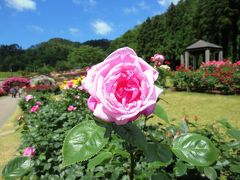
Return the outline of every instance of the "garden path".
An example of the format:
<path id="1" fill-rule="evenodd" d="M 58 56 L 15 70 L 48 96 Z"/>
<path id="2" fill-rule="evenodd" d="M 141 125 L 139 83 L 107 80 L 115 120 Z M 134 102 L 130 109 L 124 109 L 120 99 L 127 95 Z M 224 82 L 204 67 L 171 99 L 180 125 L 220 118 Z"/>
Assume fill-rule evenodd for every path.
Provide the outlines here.
<path id="1" fill-rule="evenodd" d="M 13 98 L 10 96 L 5 96 L 0 98 L 0 127 L 7 121 L 16 110 L 17 108 L 18 102 L 20 98 Z"/>

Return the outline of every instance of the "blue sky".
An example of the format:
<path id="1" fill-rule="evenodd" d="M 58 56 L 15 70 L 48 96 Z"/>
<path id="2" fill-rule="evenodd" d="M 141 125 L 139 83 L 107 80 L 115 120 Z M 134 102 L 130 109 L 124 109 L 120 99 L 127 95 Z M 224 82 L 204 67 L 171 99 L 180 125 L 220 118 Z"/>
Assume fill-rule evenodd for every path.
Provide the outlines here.
<path id="1" fill-rule="evenodd" d="M 0 0 L 0 44 L 11 44 L 16 43 L 24 48 L 28 48 L 32 45 L 45 41 L 51 38 L 58 37 L 80 42 L 92 39 L 100 39 L 105 38 L 110 39 L 114 39 L 122 34 L 136 25 L 141 23 L 148 17 L 165 12 L 172 1 L 175 5 L 179 0 Z"/>

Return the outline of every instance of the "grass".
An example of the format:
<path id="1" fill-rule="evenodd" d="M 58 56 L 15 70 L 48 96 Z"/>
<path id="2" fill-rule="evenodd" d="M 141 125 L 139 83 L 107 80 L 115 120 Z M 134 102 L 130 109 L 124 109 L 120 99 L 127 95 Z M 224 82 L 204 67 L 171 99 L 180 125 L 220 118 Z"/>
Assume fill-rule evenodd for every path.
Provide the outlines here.
<path id="1" fill-rule="evenodd" d="M 170 119 L 182 120 L 185 117 L 192 121 L 194 120 L 194 116 L 198 116 L 198 121 L 205 124 L 210 123 L 223 118 L 227 118 L 232 124 L 239 128 L 240 128 L 240 96 L 230 95 L 232 96 L 217 95 L 213 94 L 199 93 L 177 92 L 172 92 L 168 90 L 164 94 L 160 96 L 164 101 L 160 101 L 162 106 L 167 113 Z"/>
<path id="2" fill-rule="evenodd" d="M 165 101 L 161 100 L 160 103 L 167 113 L 170 119 L 174 119 L 181 120 L 186 116 L 192 122 L 195 116 L 197 116 L 199 121 L 204 124 L 211 123 L 222 118 L 226 118 L 236 127 L 240 128 L 240 96 L 234 96 L 236 95 L 229 96 L 200 93 L 174 92 L 168 90 L 160 96 Z M 5 164 L 17 154 L 16 150 L 19 145 L 20 141 L 20 132 L 15 132 L 0 137 L 0 171 Z M 12 116 L 0 129 L 1 135 L 3 132 L 14 131 L 15 129 L 14 122 L 16 121 L 16 117 L 22 113 L 19 107 L 16 112 Z M 152 121 L 158 121 L 155 117 Z"/>
<path id="3" fill-rule="evenodd" d="M 3 79 L 10 77 L 17 76 L 22 76 L 22 73 L 20 72 L 0 72 L 0 80 Z"/>
<path id="4" fill-rule="evenodd" d="M 16 150 L 20 143 L 20 132 L 16 132 L 15 130 L 16 128 L 15 126 L 16 118 L 22 113 L 19 107 L 18 107 L 16 111 L 10 118 L 0 129 L 0 158 L 0 171 L 1 173 L 2 169 L 6 163 L 16 155 L 18 155 L 17 154 Z M 1 176 L 0 174 L 0 178 L 1 180 Z"/>

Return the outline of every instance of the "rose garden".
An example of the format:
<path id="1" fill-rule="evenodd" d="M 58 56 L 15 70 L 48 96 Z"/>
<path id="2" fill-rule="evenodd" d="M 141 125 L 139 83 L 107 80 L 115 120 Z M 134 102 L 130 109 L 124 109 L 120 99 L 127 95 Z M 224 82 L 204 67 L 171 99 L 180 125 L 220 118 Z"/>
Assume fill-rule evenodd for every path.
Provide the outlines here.
<path id="1" fill-rule="evenodd" d="M 23 114 L 17 118 L 18 129 L 21 133 L 21 140 L 17 155 L 6 163 L 2 171 L 2 176 L 6 179 L 106 179 L 194 179 L 240 179 L 240 132 L 239 127 L 223 118 L 209 123 L 200 123 L 196 114 L 193 121 L 185 116 L 181 119 L 174 119 L 167 114 L 162 105 L 167 102 L 162 95 L 170 89 L 181 91 L 195 91 L 203 93 L 212 93 L 221 96 L 238 96 L 240 89 L 240 61 L 233 63 L 227 60 L 221 61 L 212 61 L 205 63 L 197 70 L 187 69 L 182 66 L 178 67 L 176 71 L 171 71 L 169 66 L 171 62 L 165 61 L 163 55 L 157 54 L 149 60 L 149 64 L 135 53 L 133 49 L 127 47 L 116 50 L 101 62 L 88 68 L 84 68 L 86 72 L 76 76 L 74 79 L 62 81 L 56 84 L 53 80 L 38 80 L 33 86 L 27 78 L 9 78 L 4 81 L 0 90 L 1 95 L 6 95 L 12 85 L 26 86 L 26 93 L 19 103 Z M 168 82 L 172 81 L 172 85 L 169 89 Z"/>
<path id="2" fill-rule="evenodd" d="M 129 1 L 71 0 L 60 1 L 48 0 L 0 0 L 0 15 L 1 23 L 0 34 L 0 180 L 151 180 L 240 180 L 240 0 L 133 0 Z"/>

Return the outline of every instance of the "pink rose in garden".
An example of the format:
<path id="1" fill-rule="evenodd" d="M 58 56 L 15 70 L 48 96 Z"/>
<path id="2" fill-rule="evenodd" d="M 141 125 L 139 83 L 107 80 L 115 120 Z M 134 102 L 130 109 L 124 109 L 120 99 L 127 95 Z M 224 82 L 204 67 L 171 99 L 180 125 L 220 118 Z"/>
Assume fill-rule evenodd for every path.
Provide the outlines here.
<path id="1" fill-rule="evenodd" d="M 95 116 L 107 122 L 114 122 L 119 125 L 122 125 L 135 120 L 142 114 L 146 116 L 150 115 L 153 111 L 157 100 L 162 90 L 154 85 L 154 81 L 156 81 L 158 77 L 158 72 L 141 58 L 130 48 L 125 47 L 120 49 L 119 49 L 111 54 L 102 62 L 94 66 L 87 72 L 87 76 L 83 80 L 82 84 L 84 89 L 89 92 L 90 96 L 88 100 L 88 106 Z"/>
<path id="2" fill-rule="evenodd" d="M 73 82 L 72 81 L 68 81 L 67 86 L 68 84 L 69 89 L 70 88 L 73 86 Z"/>
<path id="3" fill-rule="evenodd" d="M 77 109 L 77 107 L 71 105 L 68 107 L 68 111 L 73 111 Z"/>
<path id="4" fill-rule="evenodd" d="M 39 105 L 35 105 L 31 108 L 30 112 L 34 113 L 35 112 L 39 109 Z"/>
<path id="5" fill-rule="evenodd" d="M 151 58 L 153 62 L 157 61 L 161 63 L 162 64 L 165 59 L 166 58 L 162 55 L 160 54 L 156 54 Z"/>
<path id="6" fill-rule="evenodd" d="M 25 101 L 27 101 L 27 102 L 32 99 L 33 99 L 33 96 L 32 95 L 28 95 L 25 97 Z"/>
<path id="7" fill-rule="evenodd" d="M 35 152 L 36 152 L 34 147 L 28 147 L 24 149 L 23 156 L 30 157 L 34 157 L 35 156 Z"/>
<path id="8" fill-rule="evenodd" d="M 41 106 L 42 104 L 42 102 L 38 101 L 37 100 L 36 105 L 37 105 Z"/>

